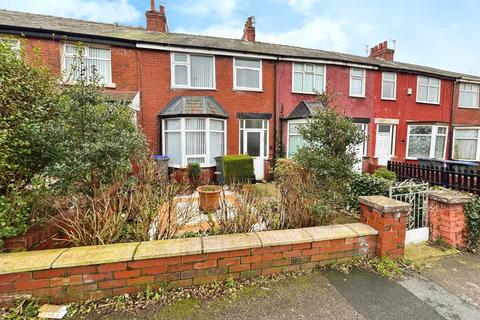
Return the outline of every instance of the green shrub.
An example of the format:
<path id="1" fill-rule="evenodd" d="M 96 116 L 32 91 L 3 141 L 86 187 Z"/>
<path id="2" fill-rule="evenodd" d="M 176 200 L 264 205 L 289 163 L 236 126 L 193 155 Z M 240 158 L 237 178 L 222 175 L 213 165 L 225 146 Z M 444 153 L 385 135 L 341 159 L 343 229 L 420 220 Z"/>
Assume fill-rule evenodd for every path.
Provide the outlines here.
<path id="1" fill-rule="evenodd" d="M 361 196 L 379 195 L 388 196 L 389 194 L 389 187 L 394 184 L 392 181 L 381 178 L 376 177 L 367 173 L 365 174 L 355 174 L 350 184 L 350 194 L 349 209 L 359 212 L 359 206 L 358 197 Z"/>
<path id="2" fill-rule="evenodd" d="M 189 164 L 188 165 L 188 170 L 187 168 L 189 183 L 191 184 L 192 188 L 194 188 L 198 187 L 200 179 L 201 173 L 201 168 L 199 163 L 191 163 Z"/>
<path id="3" fill-rule="evenodd" d="M 465 206 L 465 212 L 467 223 L 467 230 L 468 230 L 466 242 L 466 248 L 468 251 L 475 252 L 480 248 L 480 197 L 474 195 L 474 200 L 469 203 Z"/>
<path id="4" fill-rule="evenodd" d="M 396 173 L 385 168 L 379 168 L 374 172 L 373 176 L 378 177 L 376 178 L 381 178 L 392 181 L 396 181 L 397 179 Z"/>
<path id="5" fill-rule="evenodd" d="M 248 155 L 226 155 L 222 157 L 223 172 L 225 183 L 230 183 L 236 181 L 247 181 L 251 179 L 254 175 L 253 158 Z"/>

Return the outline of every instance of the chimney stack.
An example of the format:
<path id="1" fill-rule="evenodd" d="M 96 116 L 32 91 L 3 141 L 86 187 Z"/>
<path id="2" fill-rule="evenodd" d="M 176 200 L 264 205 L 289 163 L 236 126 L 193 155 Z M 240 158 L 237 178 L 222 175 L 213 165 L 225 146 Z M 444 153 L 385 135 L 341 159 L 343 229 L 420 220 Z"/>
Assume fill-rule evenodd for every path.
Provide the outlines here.
<path id="1" fill-rule="evenodd" d="M 382 59 L 388 61 L 393 61 L 394 59 L 394 50 L 388 48 L 388 44 L 387 41 L 383 41 L 383 43 L 380 43 L 374 47 L 371 48 L 369 57 L 371 58 L 375 58 Z"/>
<path id="2" fill-rule="evenodd" d="M 146 12 L 146 25 L 147 31 L 166 33 L 168 32 L 168 27 L 166 15 L 164 6 L 160 4 L 159 11 L 155 11 L 155 0 L 151 0 L 150 10 Z"/>
<path id="3" fill-rule="evenodd" d="M 255 20 L 253 16 L 249 17 L 248 17 L 245 23 L 244 31 L 243 35 L 242 40 L 249 42 L 255 42 Z"/>

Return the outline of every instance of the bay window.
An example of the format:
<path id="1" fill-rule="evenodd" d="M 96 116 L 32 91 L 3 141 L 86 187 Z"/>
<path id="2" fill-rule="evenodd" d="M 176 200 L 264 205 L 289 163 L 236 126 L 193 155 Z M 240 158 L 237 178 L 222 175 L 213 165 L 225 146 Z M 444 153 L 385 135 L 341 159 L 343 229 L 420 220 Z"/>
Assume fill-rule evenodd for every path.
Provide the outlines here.
<path id="1" fill-rule="evenodd" d="M 435 104 L 440 104 L 440 90 L 441 80 L 435 78 L 431 78 L 422 76 L 417 76 L 417 96 L 416 98 L 417 102 Z"/>
<path id="2" fill-rule="evenodd" d="M 459 99 L 458 106 L 461 108 L 479 108 L 479 90 L 480 86 L 475 84 L 461 83 L 460 82 L 459 89 Z"/>
<path id="3" fill-rule="evenodd" d="M 192 54 L 178 53 L 171 53 L 171 64 L 172 88 L 185 88 L 208 89 L 215 89 L 215 77 L 214 56 L 209 56 Z"/>
<path id="4" fill-rule="evenodd" d="M 397 76 L 396 73 L 387 72 L 383 72 L 382 75 L 382 87 L 381 98 L 387 100 L 395 100 L 396 98 L 396 80 Z"/>
<path id="5" fill-rule="evenodd" d="M 366 74 L 366 70 L 364 69 L 355 68 L 351 68 L 350 73 L 350 88 L 349 92 L 350 96 L 357 97 L 365 97 L 365 88 Z"/>
<path id="6" fill-rule="evenodd" d="M 454 130 L 453 159 L 460 160 L 473 160 L 480 161 L 480 149 L 479 151 L 480 143 L 479 144 L 480 136 L 480 128 L 457 128 Z"/>
<path id="7" fill-rule="evenodd" d="M 307 120 L 303 119 L 301 120 L 292 120 L 288 121 L 287 134 L 287 158 L 291 158 L 292 157 L 296 154 L 297 150 L 303 146 L 305 142 L 299 132 L 299 130 L 300 126 L 306 124 Z"/>
<path id="8" fill-rule="evenodd" d="M 198 163 L 202 166 L 215 166 L 215 158 L 225 154 L 226 145 L 225 140 L 225 120 L 220 119 L 184 117 L 185 118 L 171 118 L 163 120 L 163 153 L 170 158 L 169 164 L 174 167 L 185 167 L 191 163 Z"/>
<path id="9" fill-rule="evenodd" d="M 448 126 L 426 125 L 408 125 L 407 150 L 407 158 L 432 158 L 445 159 L 445 152 Z"/>
<path id="10" fill-rule="evenodd" d="M 293 78 L 292 91 L 295 93 L 304 93 L 311 94 L 320 93 L 325 90 L 325 65 L 302 63 L 293 63 Z"/>
<path id="11" fill-rule="evenodd" d="M 111 60 L 111 52 L 109 47 L 92 45 L 82 45 L 70 44 L 66 43 L 64 47 L 62 60 L 63 60 L 62 66 L 65 80 L 72 82 L 79 80 L 83 71 L 87 81 L 95 74 L 99 77 L 100 82 L 105 85 L 112 85 Z"/>
<path id="12" fill-rule="evenodd" d="M 262 67 L 261 60 L 255 59 L 234 58 L 234 89 L 239 90 L 243 90 L 262 91 Z"/>

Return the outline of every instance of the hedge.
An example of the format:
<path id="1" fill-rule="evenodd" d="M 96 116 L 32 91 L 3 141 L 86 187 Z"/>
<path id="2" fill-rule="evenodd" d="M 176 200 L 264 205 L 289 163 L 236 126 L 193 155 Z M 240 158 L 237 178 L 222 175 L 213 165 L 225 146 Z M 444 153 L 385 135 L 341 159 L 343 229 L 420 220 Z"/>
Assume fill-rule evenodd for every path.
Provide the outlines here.
<path id="1" fill-rule="evenodd" d="M 250 180 L 254 175 L 253 158 L 248 155 L 226 155 L 222 157 L 223 174 L 225 182 L 228 183 L 234 181 L 241 181 Z"/>

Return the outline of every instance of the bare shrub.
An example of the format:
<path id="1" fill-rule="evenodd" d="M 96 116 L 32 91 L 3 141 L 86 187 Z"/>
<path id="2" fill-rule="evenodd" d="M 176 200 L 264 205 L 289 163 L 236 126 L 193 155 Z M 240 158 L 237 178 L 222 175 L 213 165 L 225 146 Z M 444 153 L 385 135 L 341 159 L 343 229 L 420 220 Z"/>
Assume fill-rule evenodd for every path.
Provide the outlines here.
<path id="1" fill-rule="evenodd" d="M 288 159 L 278 159 L 275 169 L 275 178 L 280 194 L 278 213 L 278 225 L 271 226 L 276 229 L 295 228 L 299 228 L 329 224 L 336 217 L 330 208 L 324 208 L 316 193 L 318 193 L 316 176 L 312 171 L 302 166 L 296 161 Z"/>

